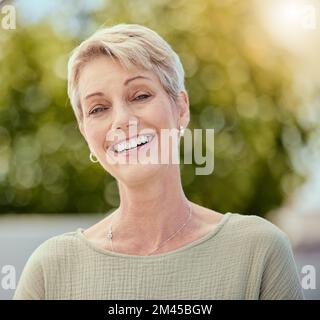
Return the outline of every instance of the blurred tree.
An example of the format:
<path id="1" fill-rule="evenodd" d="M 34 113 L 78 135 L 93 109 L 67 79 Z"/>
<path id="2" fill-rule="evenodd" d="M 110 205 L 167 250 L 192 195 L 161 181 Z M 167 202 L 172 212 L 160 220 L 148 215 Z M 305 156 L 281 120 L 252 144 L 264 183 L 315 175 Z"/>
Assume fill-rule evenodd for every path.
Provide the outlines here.
<path id="1" fill-rule="evenodd" d="M 222 212 L 228 211 L 264 215 L 267 211 L 280 205 L 284 197 L 301 181 L 293 170 L 285 142 L 285 132 L 293 132 L 300 137 L 302 131 L 296 123 L 292 110 L 300 105 L 291 86 L 292 78 L 291 67 L 286 58 L 287 53 L 275 48 L 256 18 L 252 1 L 156 1 L 121 1 L 106 1 L 104 7 L 90 13 L 73 12 L 73 18 L 92 29 L 102 25 L 111 25 L 122 22 L 143 24 L 155 30 L 166 39 L 180 56 L 186 72 L 186 84 L 190 99 L 191 115 L 190 128 L 215 128 L 214 156 L 215 164 L 214 172 L 207 176 L 195 176 L 195 165 L 181 165 L 181 171 L 185 191 L 190 200 Z M 105 212 L 119 203 L 116 183 L 102 168 L 89 162 L 89 149 L 78 131 L 76 121 L 66 96 L 66 63 L 70 50 L 88 35 L 88 29 L 80 28 L 77 33 L 64 34 L 56 30 L 49 18 L 32 25 L 19 26 L 15 32 L 0 32 L 0 208 L 0 212 Z M 63 27 L 69 16 L 66 12 L 64 17 L 56 16 Z"/>

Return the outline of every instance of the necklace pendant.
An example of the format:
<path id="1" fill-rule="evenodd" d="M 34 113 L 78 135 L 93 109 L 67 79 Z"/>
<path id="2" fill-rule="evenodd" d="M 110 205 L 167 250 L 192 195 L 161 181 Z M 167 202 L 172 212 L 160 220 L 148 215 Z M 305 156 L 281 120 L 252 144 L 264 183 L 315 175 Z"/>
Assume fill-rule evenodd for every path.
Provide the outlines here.
<path id="1" fill-rule="evenodd" d="M 107 238 L 111 240 L 113 235 L 112 236 L 112 231 L 110 230 L 107 235 Z"/>

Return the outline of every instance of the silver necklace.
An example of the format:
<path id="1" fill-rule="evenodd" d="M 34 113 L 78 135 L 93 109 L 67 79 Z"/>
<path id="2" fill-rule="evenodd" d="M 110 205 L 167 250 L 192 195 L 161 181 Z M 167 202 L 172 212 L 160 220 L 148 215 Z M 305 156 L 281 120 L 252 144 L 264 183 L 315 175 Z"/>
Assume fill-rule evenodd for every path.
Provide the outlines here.
<path id="1" fill-rule="evenodd" d="M 189 208 L 189 215 L 185 223 L 175 232 L 167 239 L 160 244 L 156 249 L 146 255 L 148 256 L 150 255 L 161 248 L 164 244 L 170 240 L 179 232 L 186 226 L 190 219 L 192 214 L 192 212 L 190 204 L 188 204 Z M 113 237 L 112 226 L 112 222 L 109 228 L 109 231 L 107 235 L 107 237 L 111 242 L 112 251 L 114 251 L 113 246 L 113 240 L 112 242 Z"/>

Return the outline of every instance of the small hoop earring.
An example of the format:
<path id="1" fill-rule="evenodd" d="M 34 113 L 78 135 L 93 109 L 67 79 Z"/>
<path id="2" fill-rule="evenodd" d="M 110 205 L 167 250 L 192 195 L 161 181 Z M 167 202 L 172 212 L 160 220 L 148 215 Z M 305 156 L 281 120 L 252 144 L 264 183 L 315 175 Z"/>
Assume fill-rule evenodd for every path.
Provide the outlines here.
<path id="1" fill-rule="evenodd" d="M 184 130 L 185 130 L 181 125 L 180 128 L 180 136 L 183 136 L 184 134 Z"/>
<path id="2" fill-rule="evenodd" d="M 90 151 L 90 156 L 89 157 L 91 162 L 95 163 L 99 162 L 97 158 L 96 159 L 92 158 L 95 157 L 93 153 L 91 152 Z"/>

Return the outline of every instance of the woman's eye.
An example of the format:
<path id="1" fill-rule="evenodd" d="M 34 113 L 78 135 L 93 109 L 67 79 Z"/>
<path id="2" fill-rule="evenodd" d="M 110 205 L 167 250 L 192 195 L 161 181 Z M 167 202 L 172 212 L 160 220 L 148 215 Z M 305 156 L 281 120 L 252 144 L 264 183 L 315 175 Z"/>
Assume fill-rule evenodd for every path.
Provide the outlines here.
<path id="1" fill-rule="evenodd" d="M 144 100 L 148 98 L 149 97 L 151 96 L 147 94 L 143 94 L 138 96 L 133 100 Z M 140 99 L 141 97 L 145 97 L 144 98 Z"/>
<path id="2" fill-rule="evenodd" d="M 89 114 L 98 113 L 103 110 L 109 109 L 105 107 L 97 107 L 93 109 Z"/>

